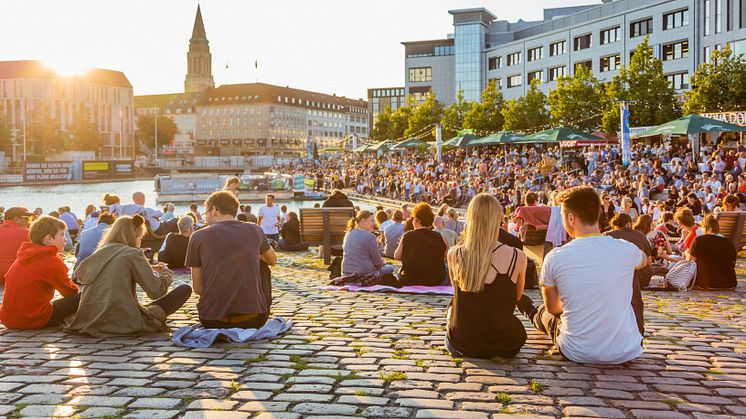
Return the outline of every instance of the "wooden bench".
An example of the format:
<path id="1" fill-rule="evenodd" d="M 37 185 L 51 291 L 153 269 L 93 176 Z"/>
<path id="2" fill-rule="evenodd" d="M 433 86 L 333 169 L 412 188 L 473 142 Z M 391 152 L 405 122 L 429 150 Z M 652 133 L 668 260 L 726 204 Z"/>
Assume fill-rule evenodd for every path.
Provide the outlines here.
<path id="1" fill-rule="evenodd" d="M 354 208 L 300 208 L 300 225 L 301 241 L 309 243 L 311 245 L 323 245 L 324 259 L 324 263 L 328 265 L 331 261 L 331 256 L 332 246 L 339 246 L 343 243 L 346 232 L 347 224 L 350 219 L 354 217 Z"/>
<path id="2" fill-rule="evenodd" d="M 720 234 L 729 239 L 734 246 L 736 251 L 740 251 L 746 244 L 746 211 L 724 211 L 719 214 L 718 219 Z"/>

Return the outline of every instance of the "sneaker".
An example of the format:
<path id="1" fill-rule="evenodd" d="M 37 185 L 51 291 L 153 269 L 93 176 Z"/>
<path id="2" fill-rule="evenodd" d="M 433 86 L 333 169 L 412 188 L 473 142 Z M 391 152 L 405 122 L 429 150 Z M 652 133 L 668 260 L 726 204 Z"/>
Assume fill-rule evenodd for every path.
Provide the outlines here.
<path id="1" fill-rule="evenodd" d="M 531 321 L 533 321 L 533 319 L 538 310 L 535 306 L 533 301 L 527 295 L 523 294 L 521 298 L 516 305 L 518 310 Z"/>

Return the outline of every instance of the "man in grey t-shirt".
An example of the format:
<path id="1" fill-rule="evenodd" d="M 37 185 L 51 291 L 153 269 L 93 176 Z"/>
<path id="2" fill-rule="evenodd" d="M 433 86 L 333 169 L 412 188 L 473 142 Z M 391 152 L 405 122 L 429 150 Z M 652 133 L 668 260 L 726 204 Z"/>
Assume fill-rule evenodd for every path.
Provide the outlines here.
<path id="1" fill-rule="evenodd" d="M 205 328 L 259 328 L 267 321 L 271 303 L 271 274 L 268 267 L 276 263 L 277 258 L 261 228 L 257 225 L 234 220 L 240 203 L 230 191 L 220 191 L 212 194 L 205 202 L 205 215 L 208 226 L 192 234 L 187 251 L 186 266 L 191 268 L 194 292 L 201 297 L 197 305 L 200 321 Z"/>

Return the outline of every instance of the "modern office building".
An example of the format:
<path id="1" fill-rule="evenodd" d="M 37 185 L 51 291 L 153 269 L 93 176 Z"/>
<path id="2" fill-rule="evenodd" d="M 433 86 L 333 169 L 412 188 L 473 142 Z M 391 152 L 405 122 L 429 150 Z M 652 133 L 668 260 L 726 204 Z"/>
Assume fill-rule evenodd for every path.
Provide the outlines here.
<path id="1" fill-rule="evenodd" d="M 297 157 L 306 155 L 309 141 L 315 141 L 319 149 L 327 147 L 353 147 L 354 141 L 346 141 L 351 138 L 366 139 L 369 133 L 368 103 L 361 99 L 357 100 L 320 93 L 262 83 L 254 83 L 214 86 L 211 68 L 211 56 L 201 11 L 198 6 L 187 56 L 188 70 L 185 82 L 185 93 L 135 96 L 136 115 L 158 114 L 171 118 L 179 129 L 173 144 L 167 145 L 163 151 L 163 157 L 187 158 L 191 156 L 256 156 Z"/>
<path id="2" fill-rule="evenodd" d="M 447 104 L 454 103 L 457 91 L 462 90 L 466 100 L 479 100 L 480 94 L 490 80 L 494 80 L 507 99 L 523 96 L 533 78 L 539 80 L 545 93 L 555 88 L 558 77 L 572 74 L 576 66 L 589 67 L 601 81 L 609 81 L 621 67 L 629 64 L 631 55 L 639 43 L 648 36 L 655 56 L 663 61 L 664 72 L 676 90 L 680 92 L 689 89 L 689 78 L 700 64 L 708 60 L 711 52 L 728 44 L 738 54 L 746 53 L 746 0 L 606 0 L 601 4 L 585 6 L 545 9 L 542 21 L 503 21 L 485 8 L 452 10 L 454 32 L 442 40 L 405 42 L 405 92 L 420 97 L 431 89 L 439 100 Z"/>
<path id="3" fill-rule="evenodd" d="M 132 86 L 123 72 L 103 69 L 91 69 L 79 75 L 68 77 L 61 76 L 38 60 L 8 61 L 0 62 L 0 112 L 9 123 L 14 145 L 13 155 L 15 160 L 22 159 L 24 136 L 27 144 L 27 151 L 33 149 L 33 143 L 40 140 L 34 135 L 31 126 L 34 120 L 54 121 L 63 138 L 68 138 L 77 118 L 85 117 L 95 124 L 101 135 L 101 143 L 97 151 L 100 157 L 111 157 L 115 158 L 133 155 L 135 124 L 134 103 Z"/>
<path id="4" fill-rule="evenodd" d="M 405 87 L 388 87 L 386 88 L 374 88 L 368 89 L 368 125 L 369 129 L 372 129 L 377 121 L 377 117 L 387 106 L 393 113 L 398 107 L 406 105 Z"/>

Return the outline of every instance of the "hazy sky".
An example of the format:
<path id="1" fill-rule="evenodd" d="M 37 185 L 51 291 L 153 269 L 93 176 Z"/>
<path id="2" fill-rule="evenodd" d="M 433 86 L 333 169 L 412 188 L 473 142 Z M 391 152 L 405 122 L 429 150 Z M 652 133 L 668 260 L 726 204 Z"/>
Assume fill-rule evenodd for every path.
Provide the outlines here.
<path id="1" fill-rule="evenodd" d="M 454 30 L 449 9 L 485 6 L 502 20 L 536 20 L 541 18 L 543 8 L 600 3 L 600 0 L 377 0 L 371 1 L 349 0 L 201 0 L 200 4 L 213 58 L 213 74 L 216 85 L 259 81 L 357 98 L 366 97 L 368 87 L 404 86 L 404 48 L 399 42 L 442 38 Z M 123 71 L 133 85 L 135 94 L 169 93 L 182 91 L 186 70 L 186 54 L 198 1 L 187 0 L 0 0 L 0 60 L 39 59 L 66 73 L 72 73 L 86 67 L 99 67 Z"/>

